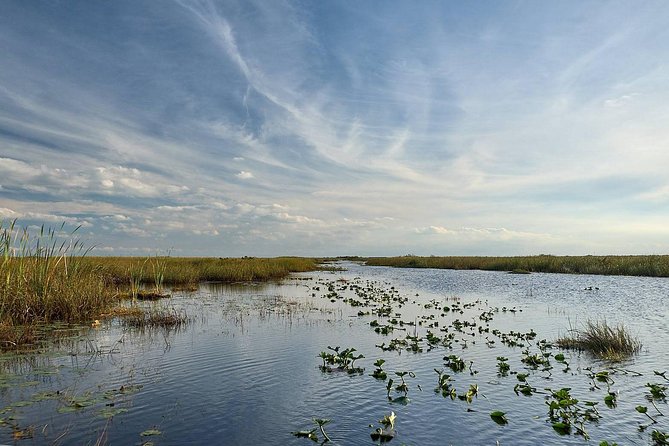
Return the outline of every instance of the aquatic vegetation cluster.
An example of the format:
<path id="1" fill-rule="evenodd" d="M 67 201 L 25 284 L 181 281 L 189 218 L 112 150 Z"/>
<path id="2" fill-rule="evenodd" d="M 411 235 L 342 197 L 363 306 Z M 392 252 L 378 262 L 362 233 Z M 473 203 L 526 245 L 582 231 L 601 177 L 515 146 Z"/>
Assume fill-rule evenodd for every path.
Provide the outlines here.
<path id="1" fill-rule="evenodd" d="M 373 372 L 369 376 L 385 383 L 385 395 L 390 405 L 410 406 L 411 402 L 409 395 L 412 388 L 421 391 L 420 384 L 411 384 L 419 378 L 413 371 L 392 369 L 392 353 L 421 355 L 440 348 L 447 351 L 440 366 L 432 368 L 437 376 L 434 392 L 447 400 L 466 402 L 468 412 L 477 412 L 477 398 L 489 399 L 481 392 L 488 382 L 472 382 L 479 374 L 474 360 L 467 359 L 467 350 L 478 343 L 484 345 L 489 349 L 504 348 L 504 355 L 496 355 L 496 377 L 501 380 L 511 379 L 513 394 L 521 398 L 534 398 L 545 407 L 544 420 L 558 435 L 576 435 L 590 440 L 589 426 L 597 425 L 603 416 L 598 407 L 602 402 L 610 411 L 617 408 L 619 391 L 615 389 L 614 377 L 619 374 L 637 376 L 634 371 L 612 368 L 595 371 L 589 368 L 574 370 L 566 346 L 560 340 L 553 342 L 539 338 L 535 330 L 524 331 L 502 330 L 492 325 L 500 315 L 514 315 L 522 312 L 522 308 L 492 307 L 485 301 L 464 302 L 457 298 L 433 299 L 426 303 L 402 294 L 391 284 L 371 281 L 338 279 L 334 280 L 322 280 L 312 287 L 314 297 L 319 291 L 322 299 L 347 304 L 356 311 L 355 316 L 370 321 L 365 323 L 382 341 L 375 345 L 385 357 L 375 359 Z M 657 416 L 663 416 L 657 403 L 666 404 L 665 394 L 667 389 L 665 383 L 649 382 L 644 386 L 647 390 L 646 404 L 637 406 L 635 413 L 645 416 L 650 424 L 638 423 L 639 432 L 657 423 Z M 582 376 L 590 380 L 589 395 L 568 387 L 550 388 L 545 384 L 554 380 L 555 371 L 577 377 Z M 495 410 L 488 411 L 491 420 L 501 426 L 513 424 L 514 420 L 507 410 L 500 410 L 503 402 L 497 400 Z M 628 357 L 639 351 L 637 340 L 629 338 L 627 344 L 635 347 L 630 349 L 611 347 L 606 351 L 618 351 L 617 358 Z M 337 350 L 327 347 L 335 353 L 322 352 L 323 364 L 320 369 L 328 373 L 337 360 Z M 398 435 L 394 428 L 391 436 L 383 436 L 383 427 L 371 434 L 374 441 L 390 441 Z M 662 431 L 657 429 L 651 435 L 654 442 L 662 441 Z M 614 332 L 620 340 L 627 333 L 623 327 Z M 591 351 L 598 357 L 598 350 L 581 347 L 576 353 Z M 608 327 L 605 323 L 592 323 L 587 327 Z M 460 380 L 459 375 L 469 375 L 469 380 Z M 662 371 L 655 375 L 667 380 Z M 406 312 L 410 314 L 410 318 L 402 317 Z"/>
<path id="2" fill-rule="evenodd" d="M 143 329 L 146 328 L 155 328 L 159 327 L 171 329 L 184 326 L 189 322 L 189 318 L 183 310 L 178 310 L 172 307 L 160 306 L 157 307 L 153 306 L 142 311 L 129 313 L 121 319 L 121 323 L 126 326 Z"/>
<path id="3" fill-rule="evenodd" d="M 362 354 L 354 356 L 355 348 L 347 348 L 340 351 L 340 347 L 331 347 L 329 346 L 326 348 L 332 352 L 330 353 L 322 351 L 318 356 L 324 361 L 320 369 L 325 372 L 342 371 L 350 374 L 363 373 L 364 369 L 355 366 L 355 361 L 364 358 Z"/>
<path id="4" fill-rule="evenodd" d="M 142 385 L 130 382 L 116 387 L 108 387 L 101 383 L 95 391 L 77 391 L 75 386 L 59 390 L 42 390 L 34 392 L 28 397 L 0 408 L 0 426 L 11 430 L 13 440 L 35 439 L 38 432 L 36 425 L 25 425 L 19 410 L 38 404 L 50 405 L 57 414 L 75 414 L 90 413 L 96 418 L 108 420 L 118 415 L 129 412 L 132 405 L 132 397 L 142 390 Z M 4 370 L 0 373 L 0 390 L 9 387 L 16 387 L 28 389 L 39 384 L 41 380 L 56 378 L 61 374 L 61 367 L 55 366 L 42 366 L 33 368 L 30 373 L 35 380 L 27 381 L 20 380 L 21 376 L 8 373 Z"/>
<path id="5" fill-rule="evenodd" d="M 641 347 L 641 342 L 630 334 L 628 330 L 622 325 L 613 326 L 604 321 L 587 321 L 582 329 L 571 329 L 572 335 L 560 338 L 555 342 L 560 348 L 570 349 L 585 350 L 591 352 L 600 357 L 611 359 L 621 359 L 640 351 Z"/>

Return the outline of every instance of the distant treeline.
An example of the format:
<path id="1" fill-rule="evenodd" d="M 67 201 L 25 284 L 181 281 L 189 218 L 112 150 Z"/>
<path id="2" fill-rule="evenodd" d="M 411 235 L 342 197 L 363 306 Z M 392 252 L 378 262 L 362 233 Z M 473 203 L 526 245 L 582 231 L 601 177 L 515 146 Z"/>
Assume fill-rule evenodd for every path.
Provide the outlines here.
<path id="1" fill-rule="evenodd" d="M 425 257 L 409 255 L 398 257 L 357 257 L 348 259 L 363 261 L 368 265 L 413 268 L 427 268 L 469 270 L 489 270 L 494 271 L 564 273 L 576 274 L 617 275 L 660 277 L 669 277 L 669 255 L 600 256 L 558 256 L 548 255 L 504 257 L 466 256 Z"/>

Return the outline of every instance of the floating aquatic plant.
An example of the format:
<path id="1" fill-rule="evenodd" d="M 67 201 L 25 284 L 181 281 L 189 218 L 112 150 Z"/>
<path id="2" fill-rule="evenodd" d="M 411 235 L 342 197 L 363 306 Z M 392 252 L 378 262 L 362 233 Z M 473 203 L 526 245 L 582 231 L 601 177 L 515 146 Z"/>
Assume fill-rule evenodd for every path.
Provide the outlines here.
<path id="1" fill-rule="evenodd" d="M 479 390 L 478 385 L 476 384 L 471 384 L 467 392 L 461 395 L 457 395 L 460 400 L 467 401 L 467 403 L 472 403 L 473 399 L 478 396 Z"/>
<path id="2" fill-rule="evenodd" d="M 317 356 L 323 360 L 323 365 L 319 366 L 323 372 L 344 371 L 350 374 L 363 373 L 365 369 L 354 366 L 356 361 L 365 357 L 362 354 L 356 355 L 353 353 L 357 351 L 355 348 L 348 348 L 340 351 L 340 346 L 333 347 L 329 346 L 327 348 L 333 353 L 322 352 Z"/>
<path id="3" fill-rule="evenodd" d="M 651 438 L 654 446 L 669 446 L 669 434 L 666 433 L 658 430 L 653 430 L 651 434 Z"/>
<path id="4" fill-rule="evenodd" d="M 332 421 L 329 419 L 325 419 L 315 418 L 312 420 L 316 423 L 324 438 L 324 442 L 327 442 L 331 441 L 331 440 L 325 431 L 324 428 L 325 425 L 330 423 Z"/>
<path id="5" fill-rule="evenodd" d="M 395 413 L 392 412 L 388 415 L 386 415 L 378 422 L 382 424 L 382 427 L 377 428 L 369 435 L 373 441 L 378 441 L 381 443 L 389 442 L 394 438 L 395 434 L 394 426 L 396 417 Z M 374 427 L 371 424 L 370 427 Z"/>
<path id="6" fill-rule="evenodd" d="M 645 386 L 649 388 L 649 390 L 651 398 L 664 400 L 666 398 L 666 394 L 667 386 L 661 384 L 653 383 L 647 383 Z"/>
<path id="7" fill-rule="evenodd" d="M 569 434 L 572 428 L 576 429 L 576 433 L 581 435 L 587 440 L 589 436 L 584 426 L 586 422 L 599 420 L 600 416 L 596 408 L 596 402 L 585 402 L 583 406 L 579 404 L 579 400 L 573 397 L 570 393 L 571 388 L 563 388 L 556 391 L 546 388 L 550 393 L 550 398 L 546 401 L 549 411 L 549 419 L 555 431 L 562 435 Z"/>
<path id="8" fill-rule="evenodd" d="M 500 356 L 497 357 L 498 362 L 497 366 L 498 370 L 498 375 L 503 377 L 508 376 L 508 373 L 510 369 L 510 367 L 508 363 L 508 358 Z"/>
<path id="9" fill-rule="evenodd" d="M 318 430 L 320 431 L 323 437 L 323 443 L 332 441 L 325 431 L 324 426 L 330 423 L 331 419 L 312 418 L 312 419 L 316 427 L 309 430 L 303 430 L 292 432 L 291 434 L 299 438 L 307 438 L 317 443 L 319 440 L 318 436 L 316 432 Z"/>
<path id="10" fill-rule="evenodd" d="M 442 370 L 434 369 L 438 376 L 438 383 L 435 389 L 435 393 L 441 393 L 443 397 L 449 397 L 454 400 L 457 395 L 456 389 L 451 385 L 452 378 Z"/>
<path id="11" fill-rule="evenodd" d="M 376 368 L 372 374 L 373 377 L 380 380 L 384 380 L 387 378 L 387 374 L 382 368 L 382 367 L 385 362 L 386 361 L 382 359 L 378 359 L 374 364 Z"/>
<path id="12" fill-rule="evenodd" d="M 460 357 L 455 355 L 448 355 L 443 358 L 446 363 L 445 365 L 455 372 L 460 372 L 466 370 L 466 364 L 464 360 Z"/>
<path id="13" fill-rule="evenodd" d="M 505 416 L 505 412 L 499 411 L 494 411 L 490 413 L 490 415 L 491 419 L 497 423 L 497 424 L 504 425 L 508 424 L 508 420 Z"/>
<path id="14" fill-rule="evenodd" d="M 400 383 L 393 387 L 395 383 L 394 379 L 389 379 L 386 387 L 388 400 L 395 403 L 406 404 L 409 402 L 408 394 L 409 392 L 409 387 L 405 379 L 407 376 L 415 379 L 416 375 L 410 371 L 396 371 L 395 374 L 400 379 Z M 394 399 L 390 395 L 391 389 L 398 393 L 402 393 L 403 395 Z"/>

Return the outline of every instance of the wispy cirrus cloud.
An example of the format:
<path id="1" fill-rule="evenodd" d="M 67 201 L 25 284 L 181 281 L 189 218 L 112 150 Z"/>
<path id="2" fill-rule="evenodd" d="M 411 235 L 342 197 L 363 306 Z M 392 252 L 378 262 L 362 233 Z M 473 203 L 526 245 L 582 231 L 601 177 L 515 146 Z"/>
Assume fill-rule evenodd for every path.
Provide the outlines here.
<path id="1" fill-rule="evenodd" d="M 474 4 L 445 5 L 316 3 L 202 0 L 186 1 L 115 3 L 106 11 L 97 4 L 79 5 L 75 15 L 58 3 L 36 5 L 7 1 L 0 19 L 0 196 L 0 218 L 84 224 L 85 236 L 114 253 L 174 248 L 175 252 L 219 255 L 338 254 L 469 253 L 512 254 L 546 252 L 561 253 L 658 252 L 669 248 L 660 225 L 667 218 L 669 141 L 666 81 L 669 33 L 665 25 L 669 7 L 660 1 L 639 5 L 566 3 L 514 5 L 498 4 L 483 11 Z"/>

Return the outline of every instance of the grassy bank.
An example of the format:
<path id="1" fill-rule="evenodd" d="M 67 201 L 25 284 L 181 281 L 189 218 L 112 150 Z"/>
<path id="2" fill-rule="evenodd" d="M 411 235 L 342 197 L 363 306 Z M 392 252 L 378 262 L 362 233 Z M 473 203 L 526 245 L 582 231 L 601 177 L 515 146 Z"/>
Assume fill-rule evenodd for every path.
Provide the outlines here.
<path id="1" fill-rule="evenodd" d="M 315 259 L 291 257 L 267 258 L 191 258 L 179 257 L 151 256 L 149 257 L 88 257 L 83 261 L 92 268 L 97 268 L 107 283 L 118 286 L 136 282 L 153 285 L 157 284 L 176 285 L 196 284 L 202 281 L 242 282 L 276 280 L 285 277 L 292 272 L 302 272 L 315 270 L 318 266 Z"/>
<path id="2" fill-rule="evenodd" d="M 563 256 L 540 255 L 536 256 L 500 257 L 476 257 L 472 256 L 426 257 L 413 256 L 358 258 L 357 260 L 364 260 L 368 265 L 413 268 L 424 268 L 485 270 L 519 272 L 536 272 L 611 275 L 645 276 L 656 277 L 669 277 L 669 255 L 633 256 Z"/>
<path id="3" fill-rule="evenodd" d="M 276 280 L 295 272 L 311 271 L 317 268 L 317 260 L 291 257 L 281 258 L 177 258 L 162 256 L 140 257 L 88 257 L 88 251 L 76 237 L 75 231 L 63 236 L 63 226 L 56 229 L 42 228 L 33 232 L 17 227 L 16 222 L 0 222 L 0 348 L 14 347 L 34 342 L 34 327 L 55 322 L 86 323 L 96 319 L 118 305 L 122 295 L 134 295 L 141 286 L 150 285 L 159 293 L 164 285 L 195 285 L 201 281 L 239 282 Z"/>

